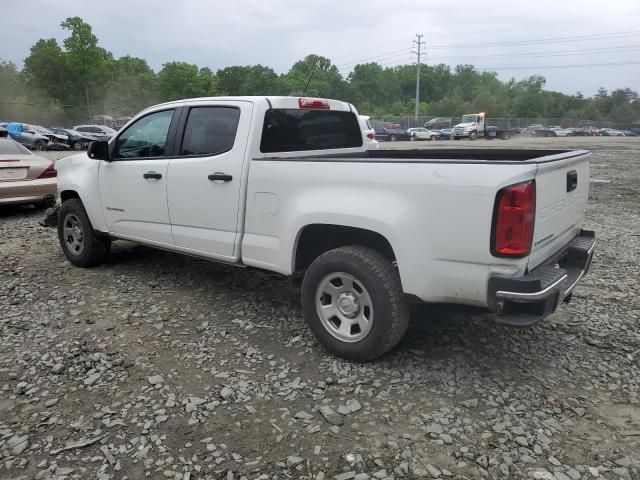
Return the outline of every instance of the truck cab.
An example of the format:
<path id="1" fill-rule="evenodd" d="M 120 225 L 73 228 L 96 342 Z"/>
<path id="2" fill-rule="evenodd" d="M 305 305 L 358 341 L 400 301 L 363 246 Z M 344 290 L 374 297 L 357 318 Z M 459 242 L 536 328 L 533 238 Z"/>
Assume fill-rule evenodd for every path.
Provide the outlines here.
<path id="1" fill-rule="evenodd" d="M 463 138 L 468 138 L 471 140 L 475 140 L 479 137 L 484 137 L 486 128 L 485 127 L 485 112 L 470 114 L 466 114 L 461 117 L 461 121 L 453 127 L 451 139 L 456 140 Z"/>

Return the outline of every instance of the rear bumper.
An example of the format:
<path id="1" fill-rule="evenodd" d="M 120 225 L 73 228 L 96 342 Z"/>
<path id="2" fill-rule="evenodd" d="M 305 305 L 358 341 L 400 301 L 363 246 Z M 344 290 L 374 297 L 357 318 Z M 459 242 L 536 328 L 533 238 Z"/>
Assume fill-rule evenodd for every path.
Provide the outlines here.
<path id="1" fill-rule="evenodd" d="M 54 176 L 54 178 L 30 180 L 10 181 L 0 183 L 0 205 L 35 203 L 49 199 L 54 199 L 57 195 L 57 180 Z"/>
<path id="2" fill-rule="evenodd" d="M 496 322 L 512 326 L 524 328 L 533 325 L 555 311 L 560 302 L 569 301 L 573 290 L 582 277 L 587 273 L 592 260 L 595 248 L 595 236 L 593 231 L 582 230 L 569 244 L 541 265 L 522 277 L 515 278 L 511 277 L 491 276 L 488 283 L 488 300 L 489 306 L 496 314 Z"/>

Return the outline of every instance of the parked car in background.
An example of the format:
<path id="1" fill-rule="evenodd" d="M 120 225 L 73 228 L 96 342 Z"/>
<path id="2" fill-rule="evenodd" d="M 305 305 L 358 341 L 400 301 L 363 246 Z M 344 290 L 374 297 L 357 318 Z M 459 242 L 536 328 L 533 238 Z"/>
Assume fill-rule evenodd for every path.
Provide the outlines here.
<path id="1" fill-rule="evenodd" d="M 30 125 L 17 122 L 10 122 L 6 124 L 6 128 L 10 137 L 24 146 L 36 150 L 47 150 L 49 143 L 49 138 L 43 134 L 39 133 Z"/>
<path id="2" fill-rule="evenodd" d="M 425 122 L 424 127 L 428 129 L 440 129 L 448 128 L 452 127 L 452 123 L 451 118 L 443 117 L 436 117 Z"/>
<path id="3" fill-rule="evenodd" d="M 540 124 L 531 124 L 526 128 L 522 131 L 522 135 L 528 137 L 558 137 L 557 133 L 553 130 L 549 128 L 547 128 Z"/>
<path id="4" fill-rule="evenodd" d="M 630 130 L 623 130 L 624 135 L 627 136 L 631 137 L 632 136 L 638 136 L 638 133 L 635 132 Z"/>
<path id="5" fill-rule="evenodd" d="M 38 206 L 49 207 L 55 203 L 56 192 L 57 188 L 56 179 L 57 174 L 54 164 L 51 160 L 35 155 L 22 145 L 11 138 L 2 137 L 0 141 L 0 205 L 19 204 L 34 204 Z"/>
<path id="6" fill-rule="evenodd" d="M 548 127 L 555 132 L 557 137 L 563 137 L 570 136 L 570 135 L 572 131 L 571 129 L 565 129 L 559 126 L 550 126 L 552 127 Z"/>
<path id="7" fill-rule="evenodd" d="M 566 130 L 568 130 L 568 135 L 566 136 L 591 136 L 591 133 L 587 130 L 583 128 L 570 128 Z"/>
<path id="8" fill-rule="evenodd" d="M 378 127 L 374 129 L 375 133 L 375 137 L 377 140 L 388 141 L 407 140 L 411 140 L 411 134 L 407 131 L 402 129 L 382 127 Z"/>
<path id="9" fill-rule="evenodd" d="M 72 129 L 56 128 L 55 127 L 50 129 L 54 132 L 61 135 L 66 135 L 68 140 L 67 140 L 70 147 L 75 150 L 86 150 L 90 142 L 95 141 L 100 139 L 93 135 L 85 133 L 80 132 Z"/>
<path id="10" fill-rule="evenodd" d="M 37 125 L 31 125 L 31 128 L 38 133 L 47 137 L 49 140 L 47 147 L 48 150 L 65 150 L 70 148 L 68 141 L 68 136 L 64 134 L 59 134 L 54 132 L 50 129 Z"/>
<path id="11" fill-rule="evenodd" d="M 366 150 L 374 150 L 379 148 L 379 142 L 375 138 L 375 131 L 370 122 L 370 117 L 363 115 L 359 115 L 359 121 L 363 136 L 363 140 Z"/>
<path id="12" fill-rule="evenodd" d="M 611 128 L 604 128 L 600 129 L 599 134 L 603 136 L 625 136 L 624 132 L 621 130 L 619 130 Z"/>
<path id="13" fill-rule="evenodd" d="M 0 126 L 0 138 L 4 138 L 8 137 L 8 133 L 7 129 L 3 126 Z"/>
<path id="14" fill-rule="evenodd" d="M 100 140 L 108 140 L 116 134 L 116 130 L 104 125 L 78 125 L 73 127 L 73 129 L 84 134 L 89 134 L 94 136 Z"/>
<path id="15" fill-rule="evenodd" d="M 409 132 L 413 140 L 429 140 L 434 141 L 438 139 L 438 137 L 443 135 L 440 130 L 430 130 L 426 128 L 422 127 L 415 128 L 410 128 L 406 130 Z"/>

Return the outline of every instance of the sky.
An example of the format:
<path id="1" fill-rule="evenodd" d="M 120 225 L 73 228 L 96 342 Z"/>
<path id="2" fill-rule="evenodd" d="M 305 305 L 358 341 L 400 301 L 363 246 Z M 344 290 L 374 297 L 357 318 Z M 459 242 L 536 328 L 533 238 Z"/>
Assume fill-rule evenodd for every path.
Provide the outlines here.
<path id="1" fill-rule="evenodd" d="M 365 2 L 352 0 L 178 0 L 22 0 L 17 8 L 0 8 L 0 60 L 12 61 L 20 67 L 31 46 L 40 38 L 55 38 L 62 42 L 65 35 L 59 25 L 66 17 L 79 16 L 91 25 L 102 46 L 117 56 L 130 55 L 146 59 L 152 68 L 159 70 L 166 61 L 184 61 L 215 70 L 233 65 L 263 64 L 283 74 L 296 61 L 313 52 L 330 58 L 346 76 L 355 63 L 374 61 L 386 66 L 410 63 L 416 59 L 410 53 L 415 34 L 423 34 L 426 50 L 425 63 L 469 64 L 498 72 L 499 79 L 522 78 L 538 73 L 547 79 L 546 89 L 592 96 L 601 86 L 609 90 L 625 86 L 640 91 L 640 0 L 555 0 L 515 1 L 369 0 Z M 18 5 L 8 0 L 0 0 L 0 5 Z"/>

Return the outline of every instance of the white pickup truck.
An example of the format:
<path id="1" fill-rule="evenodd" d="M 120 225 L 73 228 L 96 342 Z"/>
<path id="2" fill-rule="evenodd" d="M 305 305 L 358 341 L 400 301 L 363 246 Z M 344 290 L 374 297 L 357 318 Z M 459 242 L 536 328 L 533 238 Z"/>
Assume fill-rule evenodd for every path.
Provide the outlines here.
<path id="1" fill-rule="evenodd" d="M 121 239 L 235 265 L 261 268 L 300 280 L 303 316 L 318 340 L 335 355 L 360 362 L 374 359 L 395 346 L 407 329 L 411 301 L 440 302 L 480 306 L 493 311 L 499 322 L 525 328 L 553 312 L 561 301 L 570 299 L 572 290 L 590 265 L 595 241 L 593 233 L 581 229 L 588 195 L 590 167 L 588 151 L 463 149 L 365 150 L 355 107 L 342 101 L 292 97 L 220 97 L 177 101 L 151 107 L 135 117 L 108 142 L 93 142 L 87 152 L 57 161 L 60 209 L 49 214 L 49 222 L 57 224 L 60 245 L 71 263 L 86 268 L 107 261 L 112 240 Z"/>

